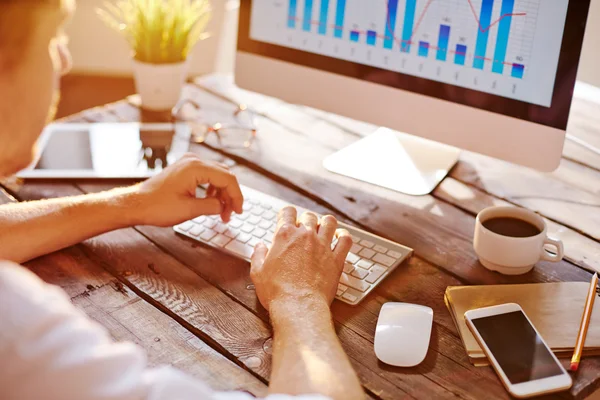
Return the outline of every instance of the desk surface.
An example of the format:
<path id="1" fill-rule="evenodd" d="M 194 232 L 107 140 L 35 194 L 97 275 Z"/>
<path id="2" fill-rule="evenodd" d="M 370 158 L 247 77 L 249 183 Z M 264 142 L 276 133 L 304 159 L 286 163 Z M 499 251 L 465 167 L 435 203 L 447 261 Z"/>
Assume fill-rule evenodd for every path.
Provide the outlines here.
<path id="1" fill-rule="evenodd" d="M 325 172 L 320 161 L 327 155 L 374 131 L 374 126 L 238 90 L 227 77 L 209 75 L 186 87 L 185 94 L 206 109 L 229 114 L 239 102 L 257 111 L 258 138 L 251 150 L 223 151 L 207 146 L 194 145 L 193 150 L 206 159 L 228 163 L 242 183 L 321 213 L 327 213 L 415 249 L 415 256 L 395 271 L 357 307 L 334 301 L 333 311 L 337 332 L 369 396 L 374 399 L 433 398 L 497 399 L 509 397 L 490 367 L 476 368 L 470 365 L 443 297 L 446 287 L 451 285 L 575 281 L 589 281 L 593 270 L 600 271 L 600 156 L 568 141 L 559 170 L 548 175 L 464 151 L 449 177 L 430 195 L 415 198 Z M 177 236 L 171 229 L 140 226 L 110 233 L 31 262 L 26 265 L 46 280 L 64 287 L 76 305 L 107 328 L 115 339 L 135 341 L 148 351 L 151 365 L 169 363 L 205 380 L 217 389 L 241 389 L 264 396 L 271 368 L 271 332 L 268 316 L 258 303 L 249 276 L 248 263 Z M 541 262 L 527 275 L 508 278 L 481 268 L 472 247 L 475 214 L 488 205 L 524 206 L 545 216 L 550 232 L 564 241 L 566 256 L 562 263 Z M 424 304 L 434 309 L 434 327 L 428 356 L 420 366 L 404 370 L 379 364 L 373 350 L 374 331 L 380 307 L 388 300 Z M 12 192 L 18 201 L 94 192 L 120 185 L 124 182 L 55 182 L 29 182 Z M 568 132 L 600 148 L 600 102 L 578 98 L 574 103 Z M 124 101 L 76 114 L 69 121 L 137 121 L 146 116 L 131 102 Z M 585 359 L 570 392 L 559 397 L 585 398 L 600 386 L 600 358 Z M 15 201 L 0 190 L 0 202 Z"/>

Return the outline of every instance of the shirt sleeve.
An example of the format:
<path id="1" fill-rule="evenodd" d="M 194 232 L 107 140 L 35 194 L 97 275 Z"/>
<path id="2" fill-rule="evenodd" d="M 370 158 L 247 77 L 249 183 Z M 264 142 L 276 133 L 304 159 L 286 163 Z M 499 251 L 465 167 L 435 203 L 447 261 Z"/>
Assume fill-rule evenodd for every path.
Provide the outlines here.
<path id="1" fill-rule="evenodd" d="M 45 283 L 25 268 L 9 263 L 0 263 L 0 392 L 2 399 L 89 400 L 186 400 L 190 399 L 223 400 L 252 400 L 252 395 L 238 392 L 214 392 L 206 384 L 171 367 L 148 368 L 145 352 L 133 343 L 114 343 L 105 329 L 73 306 L 65 293 L 59 288 Z M 318 395 L 298 396 L 270 395 L 267 400 L 328 400 Z"/>

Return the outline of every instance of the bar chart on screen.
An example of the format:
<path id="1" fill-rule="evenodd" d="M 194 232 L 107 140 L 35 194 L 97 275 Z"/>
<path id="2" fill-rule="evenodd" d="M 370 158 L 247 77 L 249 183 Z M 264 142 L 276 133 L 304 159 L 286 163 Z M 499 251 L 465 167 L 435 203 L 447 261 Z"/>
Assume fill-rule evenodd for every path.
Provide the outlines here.
<path id="1" fill-rule="evenodd" d="M 546 106 L 550 104 L 566 14 L 569 0 L 299 0 L 252 0 L 251 38 L 263 41 L 344 60 L 469 88 Z"/>

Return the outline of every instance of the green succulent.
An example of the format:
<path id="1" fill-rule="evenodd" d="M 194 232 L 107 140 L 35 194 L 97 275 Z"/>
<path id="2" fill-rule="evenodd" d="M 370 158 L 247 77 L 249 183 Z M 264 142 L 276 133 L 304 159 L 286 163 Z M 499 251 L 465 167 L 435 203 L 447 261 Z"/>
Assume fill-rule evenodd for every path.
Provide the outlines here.
<path id="1" fill-rule="evenodd" d="M 204 31 L 211 17 L 211 8 L 209 0 L 120 0 L 104 2 L 103 7 L 96 10 L 97 14 L 104 23 L 124 36 L 133 50 L 135 59 L 141 62 L 156 64 L 178 63 L 186 60 L 190 52 L 198 41 L 205 39 L 210 35 Z"/>

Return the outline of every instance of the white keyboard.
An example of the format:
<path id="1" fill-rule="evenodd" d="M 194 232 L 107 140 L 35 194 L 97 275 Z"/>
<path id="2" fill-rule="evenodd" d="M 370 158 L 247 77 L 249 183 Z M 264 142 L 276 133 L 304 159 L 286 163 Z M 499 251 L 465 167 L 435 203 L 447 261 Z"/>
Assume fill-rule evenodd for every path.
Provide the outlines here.
<path id="1" fill-rule="evenodd" d="M 271 246 L 276 227 L 278 211 L 289 204 L 284 201 L 249 188 L 241 186 L 245 199 L 242 215 L 233 214 L 230 222 L 224 225 L 219 216 L 202 216 L 175 226 L 174 231 L 198 241 L 223 250 L 249 261 L 255 245 L 260 242 Z M 393 242 L 343 223 L 339 221 L 339 228 L 347 229 L 351 234 L 354 243 L 347 257 L 336 295 L 337 299 L 355 306 L 375 287 L 402 262 L 412 255 L 412 249 Z M 307 210 L 297 207 L 298 215 Z"/>

